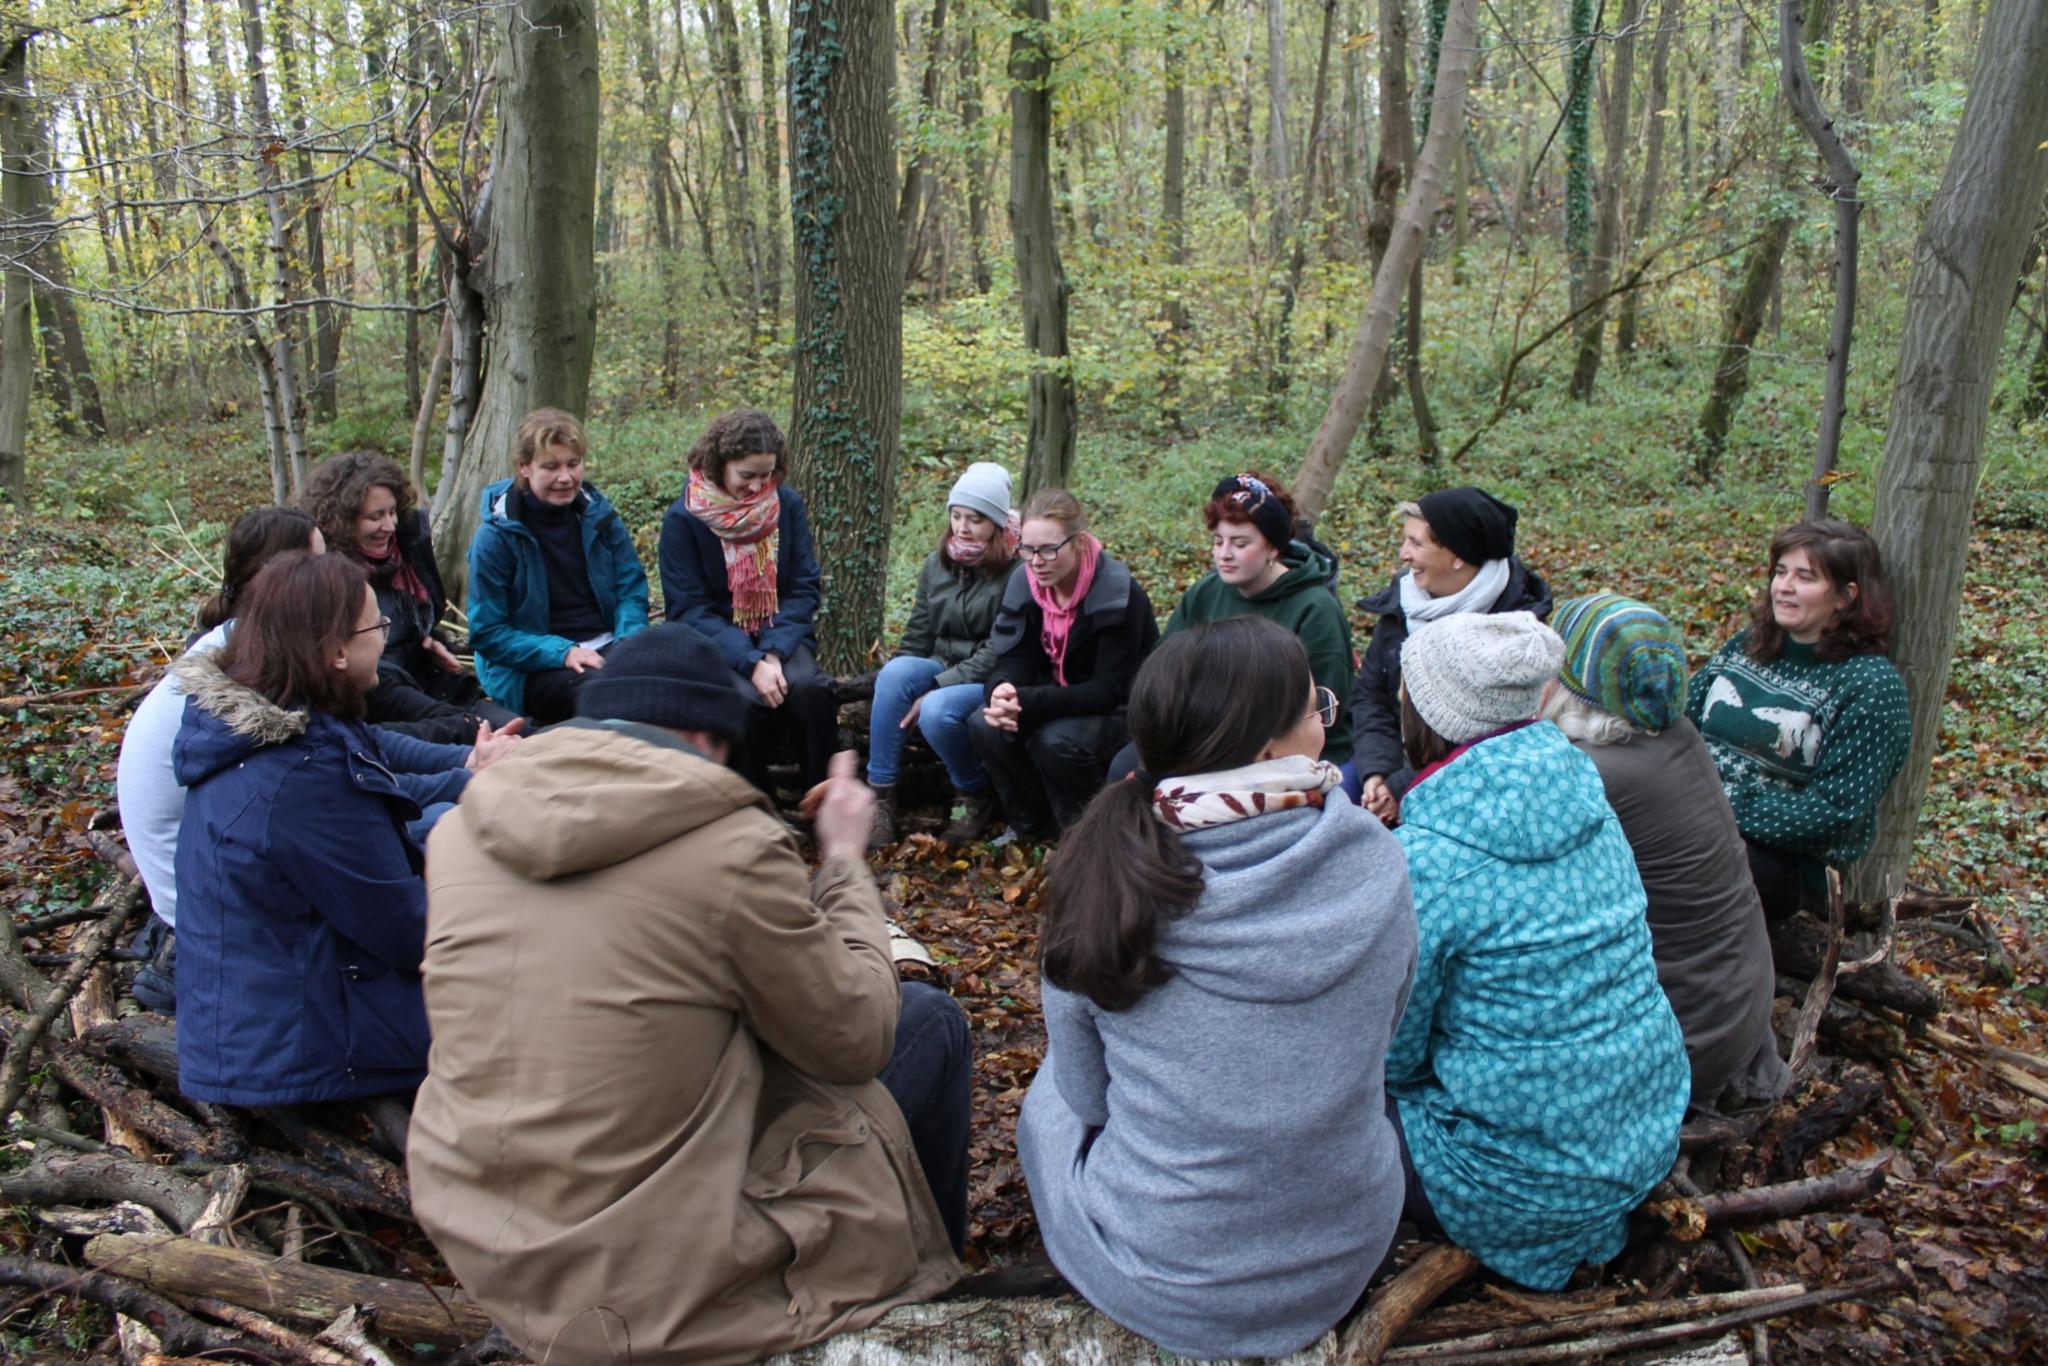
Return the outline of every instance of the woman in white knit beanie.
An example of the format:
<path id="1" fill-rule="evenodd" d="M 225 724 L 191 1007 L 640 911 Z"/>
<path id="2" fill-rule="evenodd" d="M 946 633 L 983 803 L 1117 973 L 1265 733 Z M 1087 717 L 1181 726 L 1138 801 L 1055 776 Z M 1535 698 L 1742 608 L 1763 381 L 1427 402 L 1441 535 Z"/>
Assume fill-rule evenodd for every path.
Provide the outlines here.
<path id="1" fill-rule="evenodd" d="M 1408 860 L 1421 943 L 1416 981 L 1388 1057 L 1387 1082 L 1408 1159 L 1407 1215 L 1427 1231 L 1436 1226 L 1497 1272 L 1538 1290 L 1558 1289 L 1581 1261 L 1603 1261 L 1622 1250 L 1628 1213 L 1670 1169 L 1691 1086 L 1682 1033 L 1656 977 L 1642 888 L 1630 849 L 1592 763 L 1537 711 L 1565 653 L 1560 637 L 1527 612 L 1457 615 L 1419 627 L 1402 648 L 1402 734 L 1416 776 L 1403 799 L 1397 836 Z"/>

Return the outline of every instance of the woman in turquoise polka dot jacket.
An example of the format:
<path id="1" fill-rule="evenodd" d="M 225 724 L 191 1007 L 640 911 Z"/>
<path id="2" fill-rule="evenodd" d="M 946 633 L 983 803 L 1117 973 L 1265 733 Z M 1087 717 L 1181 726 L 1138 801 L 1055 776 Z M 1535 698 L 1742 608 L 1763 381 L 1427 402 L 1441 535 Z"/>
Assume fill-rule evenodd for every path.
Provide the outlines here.
<path id="1" fill-rule="evenodd" d="M 1751 871 L 1768 917 L 1824 906 L 1826 867 L 1845 867 L 1863 855 L 1874 837 L 1877 804 L 1900 770 L 1911 741 L 1911 722 L 1903 680 L 1887 656 L 1894 607 L 1875 544 L 1865 531 L 1838 520 L 1797 523 L 1776 535 L 1769 552 L 1770 581 L 1753 606 L 1751 625 L 1726 642 L 1692 679 L 1686 711 L 1708 745 L 1748 849 Z"/>
<path id="2" fill-rule="evenodd" d="M 1398 838 L 1407 856 L 1420 938 L 1414 986 L 1388 1055 L 1386 1083 L 1400 1124 L 1409 1173 L 1405 1215 L 1428 1234 L 1440 1229 L 1496 1272 L 1542 1291 L 1562 1286 L 1580 1262 L 1612 1258 L 1626 1242 L 1627 1216 L 1673 1164 L 1691 1086 L 1682 1032 L 1656 975 L 1644 893 L 1632 852 L 1595 766 L 1553 723 L 1533 719 L 1565 652 L 1558 635 L 1527 612 L 1455 615 L 1423 626 L 1402 646 L 1402 744 L 1417 773 L 1403 800 Z"/>

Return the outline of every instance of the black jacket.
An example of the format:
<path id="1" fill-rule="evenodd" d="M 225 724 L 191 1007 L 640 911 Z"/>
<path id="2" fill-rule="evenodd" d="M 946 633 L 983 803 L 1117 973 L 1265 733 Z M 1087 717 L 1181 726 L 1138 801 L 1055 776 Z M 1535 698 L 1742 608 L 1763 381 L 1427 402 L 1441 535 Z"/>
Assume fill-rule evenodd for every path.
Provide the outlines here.
<path id="1" fill-rule="evenodd" d="M 1028 730 L 1045 721 L 1068 716 L 1108 716 L 1123 712 L 1137 668 L 1160 639 L 1149 598 L 1126 565 L 1104 553 L 1071 629 L 1065 655 L 1066 686 L 1058 685 L 1041 641 L 1044 614 L 1030 590 L 1028 567 L 1011 575 L 990 636 L 998 657 L 985 682 L 985 696 L 1005 681 L 1016 686 L 1021 710 L 1021 729 Z"/>
<path id="2" fill-rule="evenodd" d="M 428 600 L 424 602 L 393 587 L 393 575 L 379 576 L 371 565 L 371 584 L 382 614 L 391 618 L 392 624 L 380 661 L 380 674 L 397 674 L 421 688 L 437 669 L 424 650 L 426 638 L 436 635 L 436 628 L 446 608 L 446 594 L 433 549 L 425 510 L 417 510 L 399 526 L 396 539 L 400 555 L 427 588 Z"/>
<path id="3" fill-rule="evenodd" d="M 1399 693 L 1401 677 L 1400 654 L 1410 630 L 1400 606 L 1399 574 L 1380 592 L 1356 603 L 1358 609 L 1377 617 L 1354 684 L 1351 712 L 1354 743 L 1353 758 L 1358 775 L 1382 777 L 1397 797 L 1404 793 L 1413 776 L 1401 744 Z M 1552 594 L 1544 580 L 1517 558 L 1511 558 L 1508 583 L 1488 613 L 1527 611 L 1546 620 L 1553 606 Z"/>

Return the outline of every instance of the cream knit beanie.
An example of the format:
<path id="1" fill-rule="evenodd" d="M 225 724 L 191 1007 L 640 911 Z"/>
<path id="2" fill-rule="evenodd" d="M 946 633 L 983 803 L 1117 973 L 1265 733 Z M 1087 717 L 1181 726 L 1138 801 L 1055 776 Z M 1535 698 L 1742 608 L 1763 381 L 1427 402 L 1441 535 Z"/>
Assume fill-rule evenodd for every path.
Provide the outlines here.
<path id="1" fill-rule="evenodd" d="M 1418 714 L 1439 736 L 1458 745 L 1538 714 L 1544 685 L 1556 677 L 1566 651 L 1560 636 L 1529 612 L 1492 614 L 1463 613 L 1422 625 L 1405 641 L 1401 653 L 1402 677 Z"/>

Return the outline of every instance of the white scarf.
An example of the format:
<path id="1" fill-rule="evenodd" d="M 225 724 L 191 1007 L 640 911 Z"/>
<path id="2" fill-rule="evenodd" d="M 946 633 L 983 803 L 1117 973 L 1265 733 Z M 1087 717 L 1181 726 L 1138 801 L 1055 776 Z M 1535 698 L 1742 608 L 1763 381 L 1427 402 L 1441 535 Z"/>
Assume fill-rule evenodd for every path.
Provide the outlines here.
<path id="1" fill-rule="evenodd" d="M 1415 584 L 1412 572 L 1404 573 L 1398 581 L 1402 613 L 1411 625 L 1469 612 L 1485 612 L 1492 608 L 1507 586 L 1510 576 L 1510 562 L 1505 559 L 1483 561 L 1470 582 L 1461 590 L 1444 596 L 1432 597 Z"/>
<path id="2" fill-rule="evenodd" d="M 1335 765 L 1303 755 L 1290 755 L 1219 772 L 1171 777 L 1154 785 L 1153 810 L 1164 823 L 1180 831 L 1207 828 L 1285 809 L 1323 806 L 1325 795 L 1340 785 L 1343 777 Z"/>

